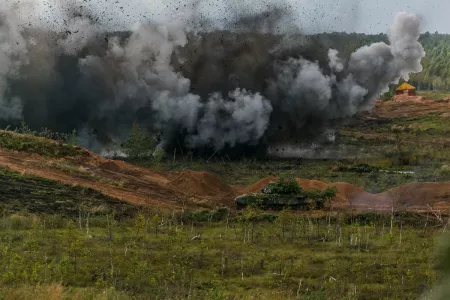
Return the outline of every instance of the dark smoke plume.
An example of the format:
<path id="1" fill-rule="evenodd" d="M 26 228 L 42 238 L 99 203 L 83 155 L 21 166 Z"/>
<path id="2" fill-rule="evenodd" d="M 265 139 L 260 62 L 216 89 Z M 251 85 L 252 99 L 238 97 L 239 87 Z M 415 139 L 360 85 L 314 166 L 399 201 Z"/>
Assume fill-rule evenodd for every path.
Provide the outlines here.
<path id="1" fill-rule="evenodd" d="M 389 44 L 378 43 L 363 47 L 345 58 L 340 56 L 337 50 L 327 48 L 318 40 L 301 34 L 285 21 L 289 14 L 278 8 L 257 14 L 239 15 L 220 30 L 202 30 L 196 12 L 180 13 L 164 24 L 143 23 L 129 32 L 112 32 L 100 24 L 94 12 L 79 8 L 68 0 L 59 6 L 63 16 L 64 29 L 56 30 L 46 26 L 34 26 L 20 21 L 24 11 L 32 11 L 28 5 L 0 7 L 0 119 L 4 124 L 13 123 L 23 119 L 33 128 L 48 127 L 58 131 L 71 131 L 74 127 L 79 132 L 84 145 L 98 151 L 112 142 L 121 142 L 127 137 L 132 123 L 135 119 L 161 137 L 161 145 L 212 151 L 260 145 L 276 137 L 279 128 L 283 128 L 293 137 L 309 137 L 335 121 L 355 115 L 358 111 L 370 109 L 373 102 L 392 83 L 422 69 L 420 62 L 426 53 L 418 41 L 420 21 L 416 15 L 399 12 L 388 32 Z"/>

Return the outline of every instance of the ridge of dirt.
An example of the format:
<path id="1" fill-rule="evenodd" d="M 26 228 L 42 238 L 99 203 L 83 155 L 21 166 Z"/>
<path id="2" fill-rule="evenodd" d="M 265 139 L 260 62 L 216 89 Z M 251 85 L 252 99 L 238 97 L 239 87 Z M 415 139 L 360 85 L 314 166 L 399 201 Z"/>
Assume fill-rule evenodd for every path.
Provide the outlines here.
<path id="1" fill-rule="evenodd" d="M 123 161 L 106 159 L 92 152 L 88 151 L 82 156 L 60 158 L 50 158 L 28 153 L 0 149 L 0 165 L 23 174 L 28 174 L 57 181 L 66 184 L 91 188 L 111 197 L 137 205 L 164 208 L 199 207 L 213 207 L 223 205 L 232 206 L 237 193 L 231 186 L 225 184 L 214 175 L 206 172 L 195 172 L 191 171 L 164 173 L 154 171 L 150 169 L 137 167 Z"/>
<path id="2" fill-rule="evenodd" d="M 327 183 L 320 181 L 297 178 L 297 181 L 305 190 L 318 189 L 323 191 L 328 187 L 336 186 L 337 190 L 336 196 L 332 201 L 333 208 L 340 208 L 345 210 L 368 211 L 391 211 L 393 207 L 397 211 L 423 212 L 433 210 L 450 211 L 450 182 L 418 182 L 401 185 L 384 192 L 377 194 L 372 194 L 357 186 L 345 182 Z M 253 184 L 245 189 L 239 190 L 243 193 L 257 193 L 271 181 L 276 181 L 278 177 L 267 177 Z"/>
<path id="3" fill-rule="evenodd" d="M 104 158 L 88 150 L 83 149 L 82 155 L 55 158 L 0 148 L 0 165 L 23 174 L 30 174 L 67 184 L 91 188 L 111 197 L 131 203 L 136 205 L 171 209 L 176 208 L 191 208 L 206 207 L 211 208 L 224 205 L 234 208 L 234 198 L 238 195 L 253 192 L 260 192 L 270 181 L 276 181 L 277 177 L 268 177 L 248 186 L 229 186 L 213 174 L 206 172 L 185 171 L 181 172 L 159 172 L 146 168 L 141 168 L 119 160 L 112 160 Z M 450 182 L 435 183 L 419 182 L 402 185 L 379 194 L 371 194 L 356 186 L 345 182 L 329 183 L 313 180 L 298 178 L 299 184 L 306 190 L 316 189 L 323 190 L 330 186 L 337 186 L 337 195 L 332 201 L 333 207 L 346 210 L 369 211 L 391 211 L 392 209 L 406 211 L 428 211 L 432 208 L 440 210 L 450 210 Z M 436 103 L 437 108 L 444 106 L 448 109 L 448 104 Z M 390 105 L 398 108 L 395 103 Z M 405 106 L 405 101 L 400 104 Z"/>

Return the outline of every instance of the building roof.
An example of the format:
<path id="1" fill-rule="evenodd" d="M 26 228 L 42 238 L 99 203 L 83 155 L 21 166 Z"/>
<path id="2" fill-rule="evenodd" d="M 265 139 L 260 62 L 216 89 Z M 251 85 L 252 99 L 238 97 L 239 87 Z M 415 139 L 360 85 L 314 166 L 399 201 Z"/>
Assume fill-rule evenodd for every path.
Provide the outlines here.
<path id="1" fill-rule="evenodd" d="M 398 91 L 409 90 L 413 90 L 417 89 L 413 86 L 405 82 L 406 83 L 404 83 L 396 89 Z"/>

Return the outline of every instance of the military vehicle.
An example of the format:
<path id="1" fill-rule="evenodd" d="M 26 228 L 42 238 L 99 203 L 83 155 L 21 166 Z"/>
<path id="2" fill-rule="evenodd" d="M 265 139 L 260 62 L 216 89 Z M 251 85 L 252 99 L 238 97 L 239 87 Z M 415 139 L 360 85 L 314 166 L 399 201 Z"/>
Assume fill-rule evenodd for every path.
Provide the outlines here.
<path id="1" fill-rule="evenodd" d="M 269 185 L 262 189 L 260 193 L 256 193 L 244 194 L 234 199 L 238 209 L 242 209 L 248 206 L 254 206 L 263 209 L 280 210 L 289 208 L 295 210 L 318 210 L 324 208 L 326 200 L 333 197 L 334 190 L 327 190 L 323 192 L 319 191 L 314 191 L 304 192 L 298 184 L 291 181 L 289 182 L 284 180 L 277 183 L 270 183 Z M 286 184 L 290 185 L 287 188 Z"/>

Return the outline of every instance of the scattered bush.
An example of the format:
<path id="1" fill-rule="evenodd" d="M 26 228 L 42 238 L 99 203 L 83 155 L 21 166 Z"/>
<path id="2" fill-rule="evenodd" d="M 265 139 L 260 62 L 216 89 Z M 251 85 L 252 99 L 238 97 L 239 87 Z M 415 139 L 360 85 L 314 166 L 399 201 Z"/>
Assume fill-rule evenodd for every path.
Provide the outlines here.
<path id="1" fill-rule="evenodd" d="M 153 153 L 153 158 L 155 162 L 160 162 L 164 159 L 166 154 L 165 153 L 164 149 L 160 147 L 157 147 Z"/>
<path id="2" fill-rule="evenodd" d="M 18 133 L 40 137 L 50 139 L 60 143 L 64 143 L 73 146 L 79 146 L 79 140 L 75 129 L 70 133 L 65 133 L 55 132 L 46 127 L 41 128 L 41 130 L 37 131 L 31 130 L 25 121 L 21 121 L 21 126 L 13 130 Z"/>
<path id="3" fill-rule="evenodd" d="M 280 177 L 278 181 L 269 183 L 267 187 L 264 188 L 264 193 L 269 194 L 299 194 L 303 192 L 303 190 L 299 184 L 295 179 L 296 178 L 288 178 Z"/>
<path id="4" fill-rule="evenodd" d="M 47 139 L 40 137 L 32 137 L 25 135 L 9 131 L 0 131 L 0 147 L 5 149 L 15 151 L 32 153 L 45 156 L 54 157 L 61 157 L 82 155 L 87 153 L 86 151 L 78 147 L 74 147 L 69 145 L 50 141 Z"/>
<path id="5" fill-rule="evenodd" d="M 450 174 L 450 165 L 446 164 L 445 164 L 441 166 L 440 170 L 441 174 Z"/>
<path id="6" fill-rule="evenodd" d="M 134 159 L 137 158 L 149 158 L 153 157 L 153 152 L 156 145 L 156 138 L 150 134 L 146 128 L 142 127 L 136 122 L 134 122 L 131 130 L 130 135 L 126 141 L 124 142 L 122 146 L 127 156 Z"/>

